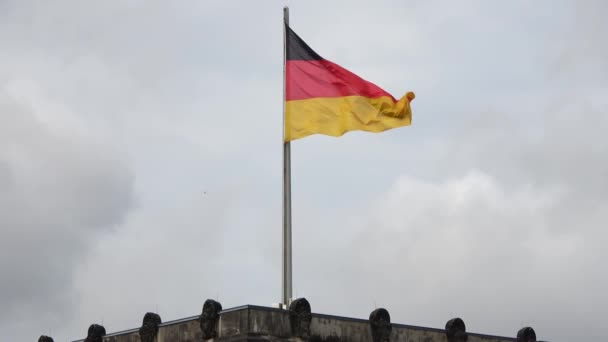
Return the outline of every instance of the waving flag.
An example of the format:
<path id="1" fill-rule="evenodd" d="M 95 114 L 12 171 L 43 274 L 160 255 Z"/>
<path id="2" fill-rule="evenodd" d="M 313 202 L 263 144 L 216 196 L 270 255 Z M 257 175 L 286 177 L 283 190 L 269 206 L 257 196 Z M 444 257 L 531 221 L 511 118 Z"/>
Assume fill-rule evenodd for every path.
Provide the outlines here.
<path id="1" fill-rule="evenodd" d="M 340 136 L 349 131 L 381 132 L 389 129 L 411 125 L 411 115 L 410 102 L 415 98 L 414 93 L 409 92 L 399 100 L 374 84 L 365 80 L 336 64 L 321 57 L 314 51 L 290 28 L 286 25 L 286 56 L 285 141 L 291 141 L 314 134 L 322 134 L 332 136 Z"/>

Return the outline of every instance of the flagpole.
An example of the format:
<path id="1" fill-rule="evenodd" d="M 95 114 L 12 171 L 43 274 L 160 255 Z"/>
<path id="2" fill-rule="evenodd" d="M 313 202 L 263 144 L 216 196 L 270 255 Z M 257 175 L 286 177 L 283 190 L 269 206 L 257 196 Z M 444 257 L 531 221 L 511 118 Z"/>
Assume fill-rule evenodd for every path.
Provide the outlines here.
<path id="1" fill-rule="evenodd" d="M 287 35 L 286 28 L 289 24 L 289 9 L 286 5 L 283 12 L 284 17 L 283 52 L 283 144 L 283 231 L 282 252 L 283 256 L 282 263 L 282 304 L 287 307 L 292 297 L 292 227 L 291 204 L 291 155 L 290 142 L 285 140 L 285 109 L 286 87 L 286 57 Z"/>

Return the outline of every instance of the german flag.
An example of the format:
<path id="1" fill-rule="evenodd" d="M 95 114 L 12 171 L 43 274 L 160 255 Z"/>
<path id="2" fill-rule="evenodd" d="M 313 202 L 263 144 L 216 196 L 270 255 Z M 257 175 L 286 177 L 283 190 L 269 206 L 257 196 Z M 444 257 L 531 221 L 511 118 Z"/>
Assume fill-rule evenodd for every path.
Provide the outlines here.
<path id="1" fill-rule="evenodd" d="M 411 125 L 411 115 L 410 102 L 415 98 L 414 93 L 409 92 L 399 100 L 374 84 L 365 80 L 336 64 L 321 57 L 306 44 L 290 27 L 286 24 L 286 58 L 285 141 L 291 141 L 314 134 L 321 134 L 338 137 L 349 131 L 381 132 L 389 129 Z"/>

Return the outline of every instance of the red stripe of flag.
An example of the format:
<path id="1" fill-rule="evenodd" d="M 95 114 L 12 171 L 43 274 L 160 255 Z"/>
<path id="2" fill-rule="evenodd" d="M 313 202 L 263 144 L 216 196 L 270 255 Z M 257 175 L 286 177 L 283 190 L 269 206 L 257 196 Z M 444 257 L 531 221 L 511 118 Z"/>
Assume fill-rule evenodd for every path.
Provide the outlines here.
<path id="1" fill-rule="evenodd" d="M 390 97 L 394 102 L 398 102 L 391 95 L 371 82 L 367 81 L 336 64 L 327 60 L 322 59 L 320 60 L 289 60 L 286 62 L 287 66 L 286 100 L 301 100 L 310 98 L 329 97 L 356 96 L 362 96 L 370 98 L 376 98 L 384 96 Z"/>

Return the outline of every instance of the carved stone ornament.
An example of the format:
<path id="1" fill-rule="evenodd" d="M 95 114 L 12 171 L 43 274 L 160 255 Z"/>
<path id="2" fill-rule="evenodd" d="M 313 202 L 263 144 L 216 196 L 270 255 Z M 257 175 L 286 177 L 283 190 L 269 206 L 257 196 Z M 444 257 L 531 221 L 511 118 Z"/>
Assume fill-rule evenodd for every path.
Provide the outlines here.
<path id="1" fill-rule="evenodd" d="M 312 318 L 311 307 L 308 301 L 304 298 L 299 298 L 293 301 L 292 301 L 289 307 L 289 316 L 292 334 L 295 337 L 299 337 L 307 340 L 310 336 L 310 326 Z"/>
<path id="2" fill-rule="evenodd" d="M 203 306 L 201 315 L 199 317 L 200 324 L 200 328 L 202 332 L 202 336 L 204 340 L 212 339 L 218 336 L 217 329 L 217 323 L 219 319 L 219 314 L 222 310 L 221 304 L 213 300 L 209 299 L 205 301 Z"/>
<path id="3" fill-rule="evenodd" d="M 54 342 L 53 338 L 52 338 L 48 336 L 42 335 L 41 337 L 40 335 L 38 342 Z"/>
<path id="4" fill-rule="evenodd" d="M 448 342 L 466 342 L 468 338 L 466 331 L 466 327 L 464 321 L 459 318 L 453 318 L 446 323 L 445 330 L 446 335 Z"/>
<path id="5" fill-rule="evenodd" d="M 155 341 L 155 337 L 157 336 L 159 330 L 159 326 L 162 322 L 160 317 L 157 313 L 148 312 L 144 316 L 142 325 L 139 330 L 139 333 L 141 342 L 151 342 Z"/>
<path id="6" fill-rule="evenodd" d="M 372 334 L 372 338 L 374 342 L 385 342 L 390 341 L 390 337 L 392 329 L 389 312 L 385 308 L 380 308 L 375 310 L 371 313 L 369 318 L 371 329 Z"/>
<path id="7" fill-rule="evenodd" d="M 530 327 L 525 327 L 521 329 L 520 329 L 517 334 L 517 342 L 536 342 L 536 335 L 534 330 Z"/>
<path id="8" fill-rule="evenodd" d="M 105 334 L 106 336 L 106 331 L 104 327 L 100 325 L 97 324 L 93 324 L 89 327 L 87 336 L 84 342 L 102 342 L 102 339 Z"/>

